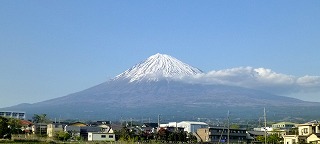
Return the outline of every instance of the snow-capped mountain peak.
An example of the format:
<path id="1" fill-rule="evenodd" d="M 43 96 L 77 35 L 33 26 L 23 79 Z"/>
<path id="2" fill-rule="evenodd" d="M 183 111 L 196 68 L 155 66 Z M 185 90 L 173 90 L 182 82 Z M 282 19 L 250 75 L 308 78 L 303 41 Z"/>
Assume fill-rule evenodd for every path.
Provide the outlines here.
<path id="1" fill-rule="evenodd" d="M 177 59 L 171 56 L 165 54 L 161 54 L 157 53 L 157 54 L 151 56 L 144 61 L 141 62 L 117 76 L 116 75 L 115 79 L 129 79 L 130 82 L 145 80 L 150 81 L 157 81 L 164 78 L 166 79 L 171 78 L 178 78 L 186 76 L 190 76 L 202 73 L 202 71 L 189 65 L 184 63 Z"/>

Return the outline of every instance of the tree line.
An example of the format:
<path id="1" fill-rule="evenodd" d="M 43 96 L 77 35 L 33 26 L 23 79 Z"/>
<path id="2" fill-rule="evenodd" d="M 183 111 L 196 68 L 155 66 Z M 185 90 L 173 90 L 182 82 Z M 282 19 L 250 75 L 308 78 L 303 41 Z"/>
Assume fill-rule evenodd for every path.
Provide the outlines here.
<path id="1" fill-rule="evenodd" d="M 197 138 L 191 133 L 188 133 L 184 131 L 170 131 L 161 127 L 156 133 L 152 133 L 133 128 L 127 127 L 123 127 L 121 130 L 117 131 L 115 131 L 116 137 L 116 139 L 121 141 L 128 142 L 147 142 L 156 141 L 164 143 L 173 142 L 177 143 L 180 142 L 184 142 L 195 143 L 197 142 Z"/>

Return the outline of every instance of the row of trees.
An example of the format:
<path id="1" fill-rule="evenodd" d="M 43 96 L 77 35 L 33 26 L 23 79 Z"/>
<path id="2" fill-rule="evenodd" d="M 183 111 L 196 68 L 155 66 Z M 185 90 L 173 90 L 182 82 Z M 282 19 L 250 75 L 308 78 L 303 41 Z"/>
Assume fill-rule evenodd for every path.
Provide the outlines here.
<path id="1" fill-rule="evenodd" d="M 182 131 L 169 131 L 163 128 L 159 128 L 161 129 L 156 133 L 151 133 L 142 131 L 137 129 L 125 127 L 123 127 L 120 131 L 116 131 L 115 134 L 116 134 L 116 138 L 121 141 L 132 142 L 138 142 L 136 141 L 145 142 L 155 141 L 168 142 L 193 142 L 191 143 L 197 142 L 197 140 L 195 136 L 186 132 Z"/>

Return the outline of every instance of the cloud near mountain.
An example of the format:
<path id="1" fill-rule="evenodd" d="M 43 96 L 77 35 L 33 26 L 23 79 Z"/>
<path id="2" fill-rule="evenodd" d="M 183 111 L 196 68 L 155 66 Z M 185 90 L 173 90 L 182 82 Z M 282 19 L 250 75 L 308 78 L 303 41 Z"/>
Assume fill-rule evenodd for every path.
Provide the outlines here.
<path id="1" fill-rule="evenodd" d="M 233 86 L 239 86 L 241 87 L 262 90 L 274 94 L 290 96 L 306 100 L 314 101 L 314 100 L 320 93 L 320 76 L 311 76 L 307 75 L 302 77 L 298 77 L 274 72 L 270 69 L 263 68 L 243 67 L 234 68 L 215 71 L 211 71 L 206 73 L 197 68 L 191 66 L 169 55 L 156 53 L 158 54 L 153 55 L 117 76 L 115 79 L 126 79 L 132 82 L 139 82 L 144 80 L 151 81 L 157 81 L 163 79 L 171 80 L 170 79 L 180 80 L 188 83 L 211 84 L 219 84 Z"/>
<path id="2" fill-rule="evenodd" d="M 229 85 L 234 86 L 239 86 L 248 88 L 257 89 L 279 94 L 289 94 L 303 92 L 320 92 L 320 76 L 311 76 L 307 75 L 302 77 L 297 77 L 292 75 L 288 75 L 274 72 L 270 69 L 263 68 L 241 67 L 236 68 L 228 69 L 223 70 L 212 71 L 195 75 L 196 76 L 182 78 L 182 80 L 185 80 L 191 83 L 219 84 Z"/>

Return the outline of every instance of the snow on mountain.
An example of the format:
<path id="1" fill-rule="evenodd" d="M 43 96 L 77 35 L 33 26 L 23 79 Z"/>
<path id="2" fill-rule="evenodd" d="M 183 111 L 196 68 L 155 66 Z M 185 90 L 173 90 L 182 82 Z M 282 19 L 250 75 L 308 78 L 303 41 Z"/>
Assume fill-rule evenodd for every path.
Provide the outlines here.
<path id="1" fill-rule="evenodd" d="M 180 78 L 186 76 L 191 76 L 202 73 L 202 71 L 185 63 L 184 63 L 177 59 L 171 56 L 165 54 L 161 54 L 157 53 L 157 54 L 151 56 L 143 62 L 139 63 L 131 68 L 122 73 L 117 76 L 116 76 L 114 80 L 121 79 L 129 79 L 129 82 L 139 81 L 143 80 L 152 81 L 157 81 L 161 79 L 176 78 Z"/>

